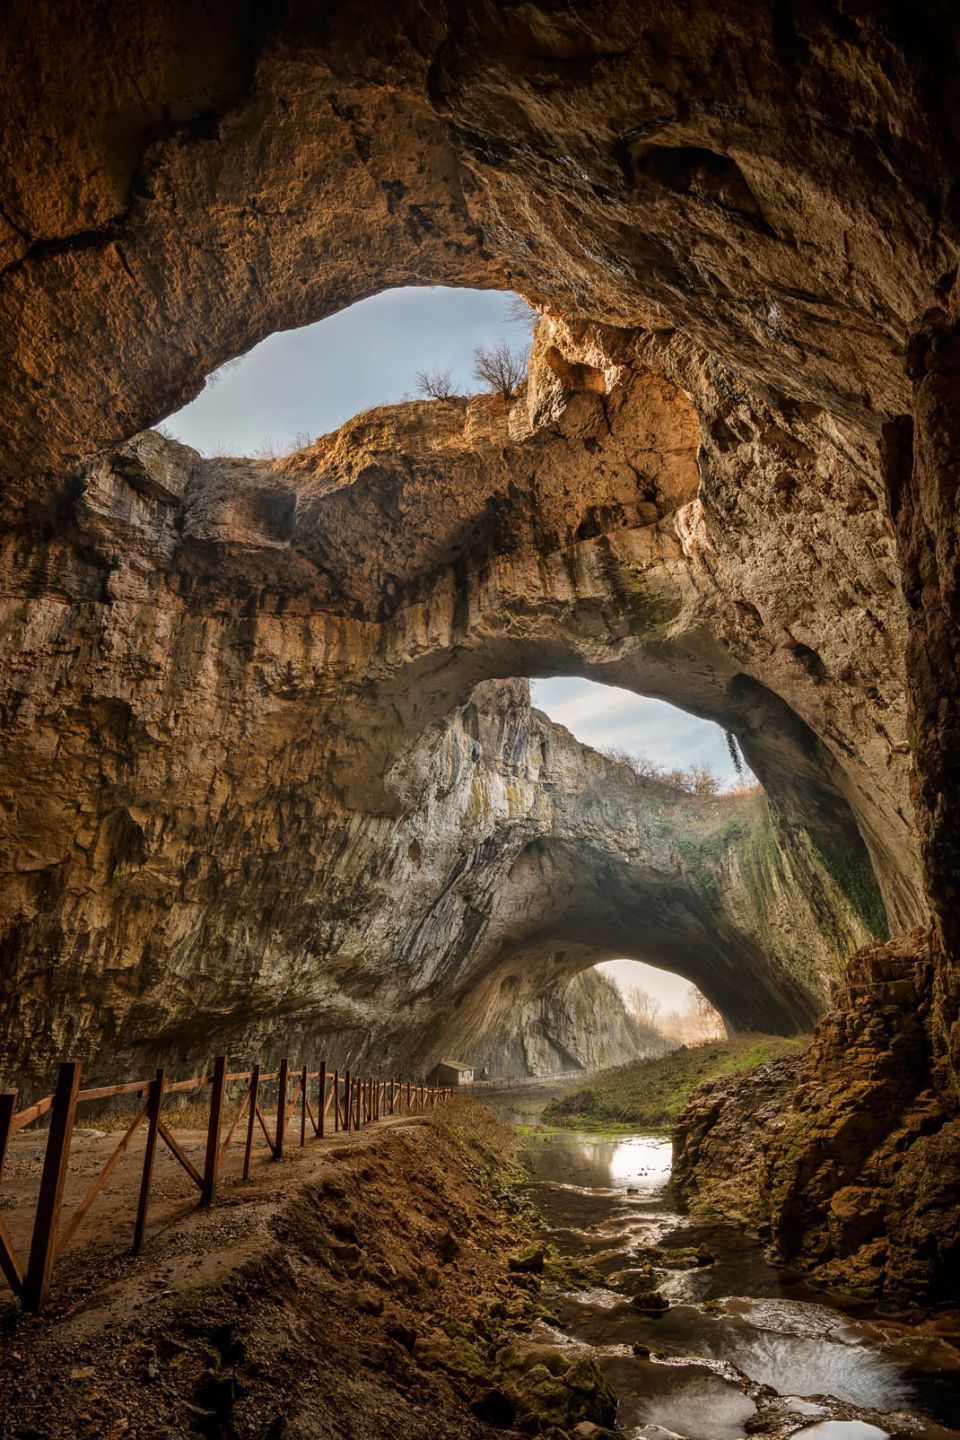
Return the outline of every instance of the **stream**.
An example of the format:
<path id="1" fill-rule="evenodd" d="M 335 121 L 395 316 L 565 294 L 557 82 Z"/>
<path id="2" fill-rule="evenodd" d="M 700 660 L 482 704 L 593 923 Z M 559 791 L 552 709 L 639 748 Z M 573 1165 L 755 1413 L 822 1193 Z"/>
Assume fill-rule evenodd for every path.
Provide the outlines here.
<path id="1" fill-rule="evenodd" d="M 739 1440 L 758 1428 L 767 1436 L 801 1436 L 821 1440 L 879 1440 L 907 1435 L 932 1440 L 959 1435 L 960 1397 L 960 1353 L 931 1329 L 844 1309 L 764 1257 L 762 1246 L 730 1223 L 679 1214 L 669 1196 L 670 1140 L 640 1134 L 609 1137 L 572 1132 L 531 1135 L 526 1152 L 532 1198 L 548 1223 L 548 1237 L 562 1253 L 592 1266 L 603 1278 L 603 1285 L 562 1295 L 555 1309 L 560 1326 L 540 1324 L 538 1338 L 589 1350 L 619 1398 L 617 1427 L 638 1437 L 682 1436 L 687 1440 Z M 631 1299 L 654 1288 L 666 1305 L 662 1314 L 640 1313 Z M 697 1264 L 689 1250 L 704 1246 Z"/>

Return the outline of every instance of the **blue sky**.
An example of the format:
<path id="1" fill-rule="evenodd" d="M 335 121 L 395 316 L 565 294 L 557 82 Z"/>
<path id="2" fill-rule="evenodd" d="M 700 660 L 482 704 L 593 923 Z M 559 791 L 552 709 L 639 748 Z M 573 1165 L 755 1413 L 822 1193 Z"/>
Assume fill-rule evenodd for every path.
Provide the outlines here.
<path id="1" fill-rule="evenodd" d="M 506 340 L 514 350 L 525 351 L 529 346 L 529 328 L 508 318 L 509 296 L 499 292 L 430 287 L 387 290 L 313 325 L 272 335 L 223 372 L 194 401 L 164 421 L 166 430 L 203 453 L 249 455 L 268 442 L 282 453 L 299 434 L 324 435 L 368 407 L 398 402 L 415 394 L 417 370 L 449 369 L 458 393 L 472 393 L 479 388 L 471 375 L 474 349 Z"/>
<path id="2" fill-rule="evenodd" d="M 560 678 L 532 681 L 531 688 L 534 704 L 568 729 L 582 741 L 599 749 L 622 749 L 650 759 L 667 768 L 682 768 L 695 763 L 708 763 L 725 785 L 739 782 L 721 729 L 716 725 L 693 716 L 662 701 L 640 696 L 633 692 L 577 678 Z"/>
<path id="3" fill-rule="evenodd" d="M 429 287 L 395 289 L 361 302 L 317 324 L 271 336 L 225 370 L 190 404 L 165 420 L 165 429 L 206 454 L 251 454 L 267 445 L 282 453 L 299 436 L 323 435 L 370 406 L 399 402 L 416 394 L 417 370 L 450 370 L 456 391 L 467 394 L 479 388 L 472 377 L 473 349 L 506 340 L 514 350 L 528 348 L 528 329 L 508 316 L 509 296 L 494 292 Z M 720 729 L 661 702 L 574 677 L 534 681 L 534 703 L 588 744 L 601 748 L 624 748 L 669 767 L 709 762 L 725 783 L 737 780 Z M 667 1010 L 681 1004 L 690 987 L 677 977 L 619 960 L 612 965 L 620 983 L 641 983 L 661 998 Z"/>

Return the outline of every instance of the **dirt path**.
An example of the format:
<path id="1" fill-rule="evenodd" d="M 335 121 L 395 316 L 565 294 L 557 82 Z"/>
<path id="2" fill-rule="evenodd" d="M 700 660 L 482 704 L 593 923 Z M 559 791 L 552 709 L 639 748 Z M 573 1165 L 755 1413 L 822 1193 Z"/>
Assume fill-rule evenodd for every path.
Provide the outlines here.
<path id="1" fill-rule="evenodd" d="M 41 1317 L 24 1316 L 12 1303 L 0 1316 L 0 1437 L 4 1440 L 232 1440 L 269 1436 L 279 1440 L 502 1440 L 516 1431 L 488 1426 L 470 1407 L 483 1382 L 461 1376 L 449 1326 L 455 1316 L 468 1332 L 478 1316 L 529 1309 L 528 1276 L 508 1276 L 505 1257 L 521 1233 L 491 1189 L 500 1137 L 486 1135 L 496 1123 L 472 1112 L 460 1121 L 439 1116 L 386 1119 L 357 1134 L 296 1147 L 279 1163 L 262 1158 L 246 1185 L 228 1174 L 217 1207 L 200 1211 L 169 1167 L 163 1171 L 171 1192 L 161 1200 L 142 1255 L 129 1256 L 129 1212 L 137 1166 L 118 1178 L 95 1230 L 66 1254 L 56 1275 L 50 1305 Z M 78 1144 L 71 1181 L 73 1193 L 112 1140 L 86 1137 Z M 20 1144 L 15 1185 L 28 1187 L 36 1156 Z M 118 1227 L 108 1236 L 105 1216 Z"/>
<path id="2" fill-rule="evenodd" d="M 86 1268 L 114 1268 L 123 1258 L 136 1274 L 139 1263 L 130 1253 L 139 1191 L 146 1131 L 143 1125 L 55 1266 L 51 1304 L 56 1309 L 58 1292 L 69 1277 L 73 1289 Z M 315 1165 L 355 1147 L 368 1146 L 376 1135 L 393 1126 L 417 1123 L 417 1117 L 383 1117 L 360 1132 L 315 1138 L 308 1124 L 306 1145 L 301 1149 L 298 1117 L 291 1120 L 282 1161 L 274 1162 L 262 1134 L 256 1131 L 249 1182 L 242 1182 L 244 1123 L 221 1162 L 217 1210 L 248 1200 L 252 1202 L 285 1191 L 293 1179 L 309 1175 Z M 22 1265 L 28 1256 L 47 1132 L 25 1130 L 11 1139 L 0 1192 L 0 1209 Z M 156 1153 L 147 1235 L 154 1248 L 178 1225 L 196 1223 L 198 1193 L 194 1183 L 162 1142 Z M 118 1144 L 122 1133 L 80 1129 L 74 1131 L 64 1200 L 63 1223 Z M 206 1139 L 205 1130 L 175 1128 L 173 1133 L 186 1154 L 202 1173 Z M 0 1316 L 15 1302 L 0 1276 Z"/>

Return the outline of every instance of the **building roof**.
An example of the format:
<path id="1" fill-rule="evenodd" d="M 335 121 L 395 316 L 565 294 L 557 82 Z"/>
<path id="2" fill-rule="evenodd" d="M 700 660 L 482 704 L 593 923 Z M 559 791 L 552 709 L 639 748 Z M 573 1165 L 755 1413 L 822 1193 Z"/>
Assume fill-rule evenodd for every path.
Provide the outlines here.
<path id="1" fill-rule="evenodd" d="M 448 1059 L 443 1059 L 436 1062 L 435 1068 L 442 1065 L 459 1070 L 472 1070 L 475 1068 L 473 1064 L 456 1060 Z"/>

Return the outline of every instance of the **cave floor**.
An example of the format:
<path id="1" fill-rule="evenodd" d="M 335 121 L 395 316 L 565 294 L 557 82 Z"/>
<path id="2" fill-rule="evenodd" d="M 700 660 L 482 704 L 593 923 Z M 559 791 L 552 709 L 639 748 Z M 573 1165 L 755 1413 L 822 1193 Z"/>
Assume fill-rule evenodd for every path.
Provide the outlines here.
<path id="1" fill-rule="evenodd" d="M 123 1293 L 119 1313 L 128 1302 L 128 1289 L 141 1285 L 140 1263 L 131 1253 L 146 1133 L 143 1125 L 55 1267 L 49 1308 L 56 1314 L 59 1291 L 69 1291 L 74 1307 L 96 1272 L 98 1286 L 106 1273 L 115 1275 Z M 282 1160 L 274 1163 L 259 1129 L 255 1134 L 249 1183 L 242 1180 L 245 1119 L 221 1163 L 216 1214 L 250 1201 L 283 1194 L 304 1170 L 350 1147 L 369 1145 L 378 1131 L 408 1122 L 408 1116 L 386 1117 L 359 1132 L 341 1133 L 318 1140 L 308 1131 L 305 1147 L 300 1148 L 299 1117 L 291 1118 Z M 0 1190 L 0 1210 L 22 1264 L 28 1254 L 47 1133 L 25 1130 L 11 1140 Z M 173 1226 L 199 1224 L 197 1188 L 164 1144 L 157 1144 L 146 1239 L 163 1245 Z M 72 1209 L 109 1158 L 121 1138 L 120 1132 L 78 1128 L 73 1134 L 64 1197 L 63 1222 L 68 1221 Z M 168 1120 L 181 1149 L 202 1173 L 206 1142 L 206 1129 L 181 1128 Z M 218 1251 L 203 1266 L 212 1276 L 225 1261 Z M 176 1266 L 165 1289 L 176 1289 Z"/>
<path id="2" fill-rule="evenodd" d="M 529 1233 L 525 1223 L 493 1197 L 482 1152 L 468 1150 L 439 1116 L 386 1118 L 357 1134 L 296 1146 L 277 1164 L 263 1155 L 246 1184 L 233 1177 L 241 1159 L 229 1165 L 216 1207 L 201 1211 L 165 1168 L 144 1251 L 136 1259 L 128 1253 L 137 1164 L 131 1160 L 99 1216 L 56 1269 L 50 1303 L 40 1318 L 24 1315 L 12 1301 L 0 1310 L 0 1437 L 5 1440 L 181 1440 L 198 1436 L 342 1437 L 346 1440 L 435 1440 L 442 1434 L 477 1440 L 503 1435 L 472 1415 L 460 1380 L 434 1356 L 450 1317 L 484 1314 L 500 1294 L 509 1300 L 517 1286 L 507 1273 L 506 1256 Z M 80 1137 L 73 1155 L 73 1189 L 117 1141 L 117 1135 Z M 14 1160 L 14 1188 L 29 1185 L 36 1155 L 21 1144 Z M 184 1147 L 203 1147 L 199 1130 Z"/>

